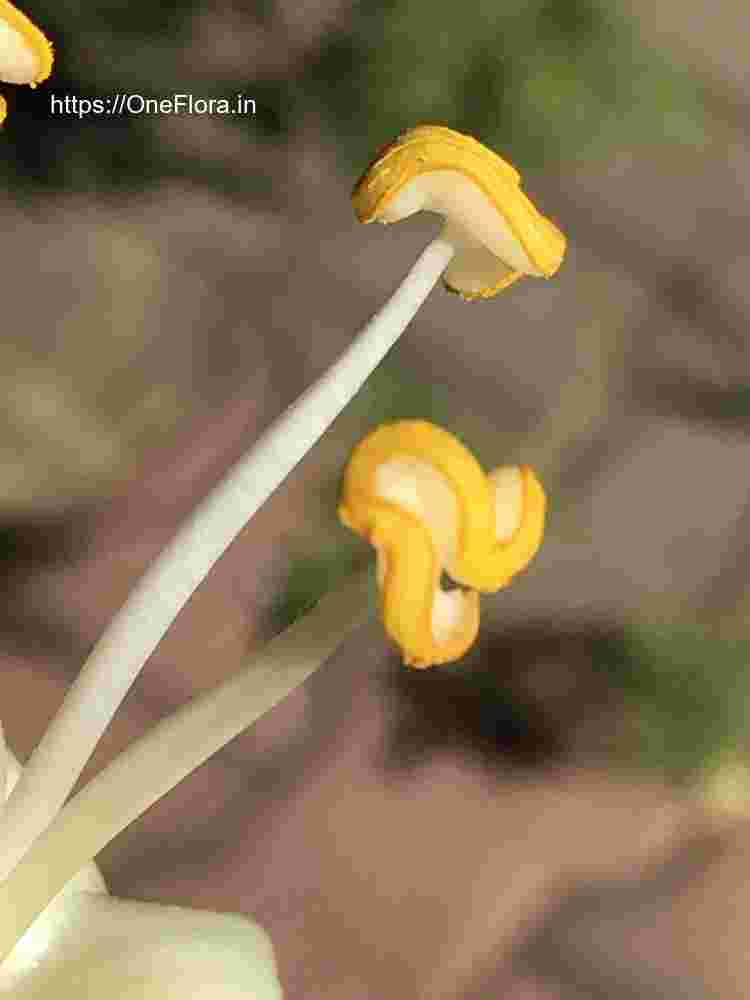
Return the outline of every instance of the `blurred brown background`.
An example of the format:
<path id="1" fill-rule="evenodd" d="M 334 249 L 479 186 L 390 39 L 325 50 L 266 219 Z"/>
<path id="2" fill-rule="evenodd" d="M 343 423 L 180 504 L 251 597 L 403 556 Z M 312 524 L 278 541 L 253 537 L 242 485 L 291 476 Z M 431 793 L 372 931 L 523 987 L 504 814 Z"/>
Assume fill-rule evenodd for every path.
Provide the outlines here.
<path id="1" fill-rule="evenodd" d="M 380 419 L 433 417 L 460 434 L 487 466 L 520 459 L 537 466 L 552 501 L 547 540 L 530 570 L 507 591 L 484 600 L 481 643 L 462 663 L 416 675 L 402 669 L 375 623 L 349 638 L 317 677 L 206 765 L 106 849 L 100 862 L 115 894 L 250 913 L 272 934 L 288 1000 L 394 997 L 536 1000 L 746 997 L 750 970 L 744 928 L 750 915 L 745 780 L 750 512 L 747 235 L 749 158 L 746 6 L 732 2 L 621 6 L 612 0 L 481 3 L 454 11 L 419 2 L 220 3 L 56 5 L 42 0 L 25 8 L 56 42 L 56 73 L 38 91 L 9 93 L 11 112 L 1 138 L 4 330 L 0 344 L 0 549 L 4 578 L 0 622 L 0 712 L 11 747 L 28 756 L 94 640 L 183 516 L 278 413 L 331 362 L 399 281 L 437 227 L 427 216 L 384 230 L 357 226 L 347 195 L 373 150 L 416 121 L 441 121 L 486 140 L 523 170 L 526 191 L 570 236 L 567 261 L 552 282 L 524 281 L 493 301 L 468 305 L 437 290 L 379 371 L 317 448 L 253 520 L 191 602 L 136 684 L 86 774 L 174 706 L 237 669 L 246 655 L 364 553 L 335 521 L 337 480 L 352 444 Z M 210 116 L 51 116 L 49 95 L 176 94 L 255 98 L 258 115 L 239 120 Z"/>

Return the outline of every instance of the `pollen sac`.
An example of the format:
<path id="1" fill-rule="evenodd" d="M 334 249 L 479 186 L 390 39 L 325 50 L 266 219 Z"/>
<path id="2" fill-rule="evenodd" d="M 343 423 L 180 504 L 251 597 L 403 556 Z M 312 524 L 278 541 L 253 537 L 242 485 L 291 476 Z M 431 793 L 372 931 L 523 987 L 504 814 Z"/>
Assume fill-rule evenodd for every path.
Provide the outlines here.
<path id="1" fill-rule="evenodd" d="M 379 426 L 357 445 L 346 468 L 338 513 L 341 521 L 375 546 L 382 618 L 386 631 L 401 650 L 405 664 L 421 668 L 452 661 L 461 657 L 476 639 L 479 623 L 479 592 L 493 592 L 508 584 L 514 575 L 526 567 L 538 549 L 543 535 L 546 500 L 542 487 L 528 466 L 503 466 L 486 475 L 472 454 L 450 433 L 426 421 L 408 420 Z M 459 586 L 445 590 L 441 581 L 444 572 Z"/>
<path id="2" fill-rule="evenodd" d="M 52 45 L 27 16 L 7 0 L 0 0 L 0 81 L 15 84 L 26 84 L 34 87 L 48 78 L 52 69 L 53 59 Z M 4 98 L 0 98 L 0 124 L 6 118 L 7 104 Z"/>
<path id="3" fill-rule="evenodd" d="M 525 275 L 550 277 L 558 270 L 564 255 L 567 240 L 557 227 L 537 210 L 521 189 L 519 173 L 501 157 L 471 137 L 442 126 L 422 125 L 407 131 L 380 152 L 356 184 L 352 197 L 356 214 L 361 222 L 396 222 L 421 210 L 434 211 L 446 219 L 442 237 L 455 244 L 456 252 L 443 277 L 445 287 L 467 299 L 488 298 Z"/>

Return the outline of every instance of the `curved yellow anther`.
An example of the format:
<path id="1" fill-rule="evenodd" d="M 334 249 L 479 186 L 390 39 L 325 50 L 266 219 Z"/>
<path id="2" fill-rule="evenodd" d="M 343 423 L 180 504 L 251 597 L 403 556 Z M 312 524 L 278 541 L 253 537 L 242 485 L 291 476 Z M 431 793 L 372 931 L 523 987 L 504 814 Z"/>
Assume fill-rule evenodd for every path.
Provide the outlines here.
<path id="1" fill-rule="evenodd" d="M 446 218 L 444 237 L 456 245 L 456 254 L 444 274 L 445 287 L 467 299 L 490 297 L 524 275 L 551 276 L 559 269 L 567 241 L 558 228 L 537 210 L 520 188 L 520 175 L 510 164 L 473 138 L 443 126 L 423 125 L 407 131 L 379 152 L 355 186 L 352 198 L 359 221 L 395 222 L 421 210 L 435 211 Z"/>
<path id="2" fill-rule="evenodd" d="M 49 77 L 53 62 L 53 52 L 51 44 L 40 29 L 22 12 L 7 0 L 0 0 L 0 81 L 16 84 L 26 84 L 34 87 Z M 6 101 L 0 97 L 0 124 L 5 119 L 7 111 Z"/>
<path id="3" fill-rule="evenodd" d="M 542 487 L 529 466 L 502 467 L 487 475 L 469 451 L 450 433 L 426 421 L 410 420 L 381 425 L 360 442 L 353 452 L 345 472 L 339 514 L 344 523 L 371 542 L 377 550 L 381 608 L 386 631 L 401 648 L 406 664 L 422 667 L 456 660 L 475 640 L 479 621 L 479 591 L 492 592 L 506 585 L 516 573 L 525 568 L 540 545 L 544 529 L 545 499 Z M 443 571 L 464 588 L 445 591 L 440 585 Z"/>

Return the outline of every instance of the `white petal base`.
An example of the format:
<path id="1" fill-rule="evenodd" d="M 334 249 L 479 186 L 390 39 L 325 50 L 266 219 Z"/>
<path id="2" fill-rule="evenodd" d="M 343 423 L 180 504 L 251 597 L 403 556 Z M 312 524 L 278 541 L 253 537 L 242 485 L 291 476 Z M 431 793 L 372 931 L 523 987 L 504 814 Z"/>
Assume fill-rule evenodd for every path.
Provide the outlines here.
<path id="1" fill-rule="evenodd" d="M 88 892 L 72 892 L 53 904 L 25 936 L 44 933 L 45 941 L 44 955 L 5 976 L 5 967 L 15 955 L 15 951 L 3 965 L 0 996 L 21 1000 L 197 1000 L 282 1000 L 282 991 L 278 980 L 270 940 L 261 928 L 244 917 L 120 899 Z"/>
<path id="2" fill-rule="evenodd" d="M 204 1000 L 282 1000 L 270 939 L 258 925 L 242 916 L 112 898 L 96 865 L 91 862 L 72 878 L 26 932 L 0 966 L 0 1000 Z M 17 781 L 22 768 L 4 743 L 0 724 L 0 822 L 3 802 Z"/>

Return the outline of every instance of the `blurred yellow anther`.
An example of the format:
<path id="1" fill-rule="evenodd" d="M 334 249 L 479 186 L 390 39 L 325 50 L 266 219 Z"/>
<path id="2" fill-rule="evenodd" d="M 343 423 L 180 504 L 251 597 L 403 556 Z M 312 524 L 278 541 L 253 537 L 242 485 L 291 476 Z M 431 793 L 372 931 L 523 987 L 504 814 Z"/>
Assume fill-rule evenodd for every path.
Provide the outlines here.
<path id="1" fill-rule="evenodd" d="M 421 125 L 402 134 L 382 150 L 354 187 L 353 204 L 360 222 L 396 222 L 421 210 L 435 211 L 447 219 L 442 237 L 455 245 L 456 253 L 442 278 L 446 287 L 467 299 L 490 297 L 524 275 L 551 276 L 559 269 L 567 241 L 558 228 L 538 211 L 520 188 L 520 175 L 511 165 L 473 138 L 442 126 Z"/>
<path id="2" fill-rule="evenodd" d="M 7 0 L 0 0 L 0 81 L 16 84 L 26 84 L 34 87 L 48 78 L 52 69 L 53 59 L 52 45 L 28 17 Z M 7 111 L 6 100 L 0 97 L 0 124 L 5 119 Z"/>
<path id="3" fill-rule="evenodd" d="M 477 637 L 479 618 L 479 591 L 492 592 L 506 585 L 516 573 L 525 568 L 540 546 L 544 528 L 545 500 L 543 489 L 528 466 L 506 466 L 486 475 L 475 458 L 453 435 L 427 421 L 409 420 L 382 425 L 360 442 L 353 452 L 345 472 L 339 516 L 345 524 L 370 541 L 377 551 L 382 616 L 386 630 L 400 648 L 406 663 L 417 668 L 448 662 L 461 657 Z M 447 592 L 440 584 L 443 571 L 461 586 Z"/>

